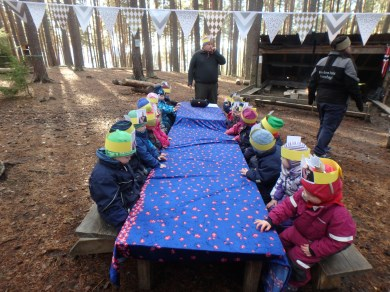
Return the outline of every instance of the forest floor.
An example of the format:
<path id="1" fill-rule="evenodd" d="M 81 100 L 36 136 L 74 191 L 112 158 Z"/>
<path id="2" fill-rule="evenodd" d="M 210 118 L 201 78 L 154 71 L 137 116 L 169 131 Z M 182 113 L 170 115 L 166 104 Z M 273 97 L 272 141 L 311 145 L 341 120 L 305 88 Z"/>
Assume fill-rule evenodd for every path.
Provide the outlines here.
<path id="1" fill-rule="evenodd" d="M 142 94 L 132 93 L 129 87 L 113 85 L 111 80 L 130 77 L 131 71 L 122 69 L 86 70 L 82 72 L 75 72 L 65 67 L 48 69 L 52 84 L 30 84 L 31 97 L 0 98 L 0 160 L 5 163 L 6 171 L 0 178 L 0 291 L 110 291 L 115 289 L 109 282 L 110 254 L 70 257 L 68 252 L 77 240 L 75 229 L 85 216 L 91 205 L 88 187 L 88 178 L 96 161 L 95 152 L 97 148 L 103 146 L 105 134 L 109 127 L 131 109 Z M 389 194 L 390 186 L 390 150 L 386 148 L 389 119 L 380 115 L 381 111 L 373 107 L 370 123 L 359 118 L 345 117 L 332 142 L 333 158 L 341 165 L 344 175 L 344 201 L 357 223 L 356 246 L 374 267 L 372 271 L 356 276 L 347 277 L 343 281 L 342 291 L 390 291 L 390 238 L 389 234 L 390 210 Z M 242 284 L 243 265 L 207 264 L 186 265 L 171 263 L 157 265 L 154 291 L 239 291 Z M 319 122 L 316 113 L 308 111 L 279 106 L 265 105 L 257 109 L 261 117 L 272 110 L 287 123 L 282 131 L 283 139 L 288 134 L 302 136 L 305 143 L 313 149 Z M 157 72 L 158 78 L 148 80 L 157 84 L 166 79 L 172 86 L 172 99 L 179 101 L 189 100 L 195 93 L 186 86 L 186 74 Z M 137 291 L 137 277 L 136 266 L 133 260 L 128 260 L 122 270 L 122 282 L 121 291 Z M 244 87 L 235 85 L 234 78 L 220 77 L 220 105 L 225 96 Z M 303 291 L 312 291 L 309 287 Z"/>

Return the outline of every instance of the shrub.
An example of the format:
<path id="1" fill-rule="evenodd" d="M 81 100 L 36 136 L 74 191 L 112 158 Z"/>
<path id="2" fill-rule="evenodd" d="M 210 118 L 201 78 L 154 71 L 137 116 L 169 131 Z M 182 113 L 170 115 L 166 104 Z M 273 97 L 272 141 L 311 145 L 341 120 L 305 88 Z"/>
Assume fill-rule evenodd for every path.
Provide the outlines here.
<path id="1" fill-rule="evenodd" d="M 27 79 L 29 72 L 28 68 L 25 64 L 21 62 L 13 55 L 8 41 L 7 36 L 3 29 L 0 29 L 0 67 L 7 67 L 11 68 L 11 71 L 0 75 L 0 79 L 4 80 L 9 82 L 9 86 L 0 86 L 0 92 L 7 96 L 14 96 L 21 91 L 25 89 L 28 93 L 28 84 Z"/>

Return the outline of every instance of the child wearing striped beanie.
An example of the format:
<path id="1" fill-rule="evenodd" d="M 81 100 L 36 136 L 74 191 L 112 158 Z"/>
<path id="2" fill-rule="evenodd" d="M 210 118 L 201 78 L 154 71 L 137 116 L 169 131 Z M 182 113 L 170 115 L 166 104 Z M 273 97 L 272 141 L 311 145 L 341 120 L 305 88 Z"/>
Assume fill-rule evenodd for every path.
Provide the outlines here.
<path id="1" fill-rule="evenodd" d="M 141 186 L 138 183 L 130 164 L 131 157 L 135 152 L 132 135 L 130 133 L 116 129 L 116 130 L 106 135 L 104 148 L 100 148 L 95 152 L 98 160 L 89 178 L 89 188 L 91 197 L 97 205 L 98 211 L 103 220 L 108 224 L 113 226 L 118 232 L 127 218 L 129 212 L 136 203 L 140 195 Z"/>
<path id="2" fill-rule="evenodd" d="M 276 143 L 280 146 L 284 145 L 280 136 L 280 130 L 284 125 L 284 121 L 281 119 L 272 115 L 273 111 L 267 115 L 262 119 L 260 123 L 263 129 L 265 129 L 269 131 L 275 137 L 276 141 Z"/>

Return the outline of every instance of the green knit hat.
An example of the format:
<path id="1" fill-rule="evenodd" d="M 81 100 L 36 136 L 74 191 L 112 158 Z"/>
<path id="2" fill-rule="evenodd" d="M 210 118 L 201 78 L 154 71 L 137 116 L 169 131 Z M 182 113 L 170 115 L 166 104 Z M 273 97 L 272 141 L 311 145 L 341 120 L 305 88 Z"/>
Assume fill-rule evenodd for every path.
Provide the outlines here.
<path id="1" fill-rule="evenodd" d="M 134 154 L 136 150 L 132 148 L 133 142 L 132 135 L 127 132 L 123 131 L 118 130 L 114 131 L 116 132 L 108 133 L 105 140 L 105 151 L 106 155 L 112 158 L 119 157 L 128 156 Z"/>
<path id="2" fill-rule="evenodd" d="M 145 121 L 143 122 L 140 121 L 140 118 L 143 114 L 146 117 L 146 110 L 144 109 L 140 109 L 138 110 L 131 110 L 125 118 L 127 120 L 132 121 L 130 122 L 134 125 L 135 129 L 137 129 L 146 125 L 146 123 L 147 119 L 145 118 Z"/>
<path id="3" fill-rule="evenodd" d="M 271 115 L 268 115 L 261 120 L 261 124 L 263 128 L 268 130 L 269 131 L 273 134 L 277 133 L 284 125 L 284 121 L 281 119 Z"/>

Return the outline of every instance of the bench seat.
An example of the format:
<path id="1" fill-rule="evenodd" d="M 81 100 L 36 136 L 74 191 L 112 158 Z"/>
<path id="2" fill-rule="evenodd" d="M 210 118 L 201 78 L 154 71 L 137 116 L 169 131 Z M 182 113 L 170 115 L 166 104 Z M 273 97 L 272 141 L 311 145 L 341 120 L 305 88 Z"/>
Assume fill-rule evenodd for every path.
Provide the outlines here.
<path id="1" fill-rule="evenodd" d="M 103 221 L 99 214 L 97 208 L 97 206 L 94 202 L 89 211 L 81 223 L 76 229 L 76 234 L 80 237 L 76 244 L 71 248 L 70 253 L 71 256 L 92 254 L 105 253 L 112 253 L 117 233 L 114 228 Z"/>
<path id="2" fill-rule="evenodd" d="M 359 251 L 354 244 L 344 250 L 322 261 L 317 265 L 313 269 L 313 280 L 314 288 L 320 290 L 333 289 L 341 287 L 341 277 L 356 274 L 367 271 L 372 269 L 371 265 Z"/>

